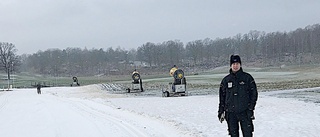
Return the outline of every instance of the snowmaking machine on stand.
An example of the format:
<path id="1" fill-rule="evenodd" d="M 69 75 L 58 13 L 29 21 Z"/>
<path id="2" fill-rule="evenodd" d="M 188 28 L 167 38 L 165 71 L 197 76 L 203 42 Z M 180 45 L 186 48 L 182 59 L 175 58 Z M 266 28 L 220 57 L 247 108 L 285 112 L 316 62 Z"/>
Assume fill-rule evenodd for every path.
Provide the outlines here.
<path id="1" fill-rule="evenodd" d="M 132 81 L 133 79 L 132 83 L 131 88 L 128 88 L 126 89 L 129 94 L 131 91 L 139 91 L 143 92 L 144 91 L 142 85 L 142 80 L 140 76 L 139 71 L 138 73 L 135 69 L 134 72 L 132 74 Z"/>
<path id="2" fill-rule="evenodd" d="M 77 77 L 74 77 L 72 78 L 73 82 L 74 83 L 70 84 L 71 88 L 73 86 L 80 86 L 79 82 L 78 81 Z"/>
<path id="3" fill-rule="evenodd" d="M 186 78 L 184 76 L 184 72 L 180 69 L 178 69 L 175 65 L 170 71 L 170 77 L 171 75 L 174 79 L 173 82 L 170 82 L 167 88 L 162 87 L 162 95 L 163 97 L 178 96 L 187 96 L 188 94 L 186 88 Z"/>

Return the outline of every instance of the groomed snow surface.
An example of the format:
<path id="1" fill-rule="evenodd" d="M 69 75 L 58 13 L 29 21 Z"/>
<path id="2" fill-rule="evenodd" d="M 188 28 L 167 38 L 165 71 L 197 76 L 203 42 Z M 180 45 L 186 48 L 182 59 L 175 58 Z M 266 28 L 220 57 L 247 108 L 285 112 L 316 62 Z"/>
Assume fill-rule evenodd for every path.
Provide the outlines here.
<path id="1" fill-rule="evenodd" d="M 218 98 L 217 94 L 197 96 L 175 97 L 165 98 L 158 96 L 131 96 L 127 94 L 111 94 L 101 89 L 100 85 L 89 85 L 91 86 L 73 87 L 42 88 L 42 95 L 36 94 L 36 89 L 14 89 L 11 91 L 0 91 L 0 137 L 167 137 L 228 137 L 226 122 L 220 123 L 217 118 Z M 318 137 L 320 128 L 320 88 L 314 88 L 312 89 L 293 90 L 264 92 L 260 92 L 255 112 L 256 119 L 254 122 L 255 129 L 254 136 L 259 137 Z"/>

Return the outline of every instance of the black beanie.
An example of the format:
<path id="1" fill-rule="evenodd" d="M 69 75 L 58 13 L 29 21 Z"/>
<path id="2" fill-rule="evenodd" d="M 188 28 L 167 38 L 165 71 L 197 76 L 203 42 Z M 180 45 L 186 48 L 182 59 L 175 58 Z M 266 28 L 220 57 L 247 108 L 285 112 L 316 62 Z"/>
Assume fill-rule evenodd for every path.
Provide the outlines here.
<path id="1" fill-rule="evenodd" d="M 237 62 L 241 64 L 241 60 L 239 55 L 231 55 L 230 60 L 230 67 L 233 63 Z"/>

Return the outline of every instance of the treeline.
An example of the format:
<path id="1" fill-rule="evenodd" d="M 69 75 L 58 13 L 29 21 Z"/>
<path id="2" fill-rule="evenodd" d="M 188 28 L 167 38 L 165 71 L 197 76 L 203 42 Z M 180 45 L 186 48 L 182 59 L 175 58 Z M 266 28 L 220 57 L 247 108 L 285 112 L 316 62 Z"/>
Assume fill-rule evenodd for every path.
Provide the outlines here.
<path id="1" fill-rule="evenodd" d="M 36 73 L 53 76 L 81 76 L 96 75 L 112 73 L 113 74 L 118 74 L 124 72 L 122 71 L 127 69 L 129 62 L 134 56 L 135 51 L 131 52 L 120 48 L 114 49 L 110 48 L 105 51 L 102 49 L 90 49 L 92 50 L 77 48 L 68 48 L 63 50 L 57 49 L 52 49 L 44 51 L 40 51 L 31 55 L 24 55 L 22 58 L 24 63 L 21 67 L 22 71 Z"/>
<path id="2" fill-rule="evenodd" d="M 70 76 L 75 75 L 92 75 L 125 74 L 136 68 L 140 69 L 144 69 L 155 72 L 165 72 L 174 64 L 189 69 L 207 69 L 229 64 L 229 56 L 232 54 L 239 54 L 245 64 L 264 66 L 272 66 L 286 64 L 301 64 L 320 63 L 320 24 L 315 24 L 289 32 L 275 32 L 267 33 L 259 31 L 251 31 L 246 34 L 238 34 L 235 36 L 227 38 L 220 38 L 214 39 L 206 38 L 202 40 L 197 40 L 184 43 L 178 40 L 171 40 L 160 43 L 156 43 L 148 42 L 144 44 L 136 49 L 126 50 L 119 47 L 115 49 L 111 48 L 105 49 L 91 49 L 69 48 L 61 50 L 59 49 L 52 49 L 45 51 L 40 51 L 31 55 L 24 55 L 21 68 L 23 71 L 34 72 L 47 75 L 57 76 L 66 75 Z M 137 63 L 146 62 L 146 66 Z"/>

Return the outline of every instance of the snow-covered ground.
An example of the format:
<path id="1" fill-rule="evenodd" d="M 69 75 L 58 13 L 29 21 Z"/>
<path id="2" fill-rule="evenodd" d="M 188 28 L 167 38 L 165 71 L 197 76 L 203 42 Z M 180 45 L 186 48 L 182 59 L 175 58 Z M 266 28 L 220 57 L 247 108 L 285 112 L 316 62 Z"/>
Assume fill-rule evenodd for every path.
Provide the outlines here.
<path id="1" fill-rule="evenodd" d="M 136 96 L 136 94 L 112 94 L 106 90 L 102 90 L 100 85 L 89 85 L 91 86 L 73 87 L 43 88 L 43 94 L 40 95 L 36 94 L 36 89 L 15 89 L 12 91 L 0 91 L 0 137 L 105 137 L 130 137 L 134 136 L 139 137 L 184 137 L 190 136 L 195 137 L 199 136 L 208 137 L 222 137 L 227 136 L 227 127 L 226 122 L 220 123 L 217 118 L 218 96 L 215 94 L 196 96 L 176 97 L 165 98 L 158 96 Z M 317 137 L 320 129 L 320 88 L 314 88 L 312 89 L 293 90 L 264 92 L 259 92 L 259 97 L 256 108 L 255 115 L 256 119 L 254 122 L 255 129 L 254 136 L 261 137 Z"/>

